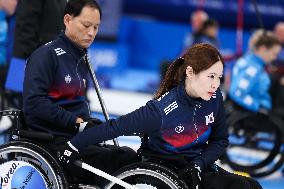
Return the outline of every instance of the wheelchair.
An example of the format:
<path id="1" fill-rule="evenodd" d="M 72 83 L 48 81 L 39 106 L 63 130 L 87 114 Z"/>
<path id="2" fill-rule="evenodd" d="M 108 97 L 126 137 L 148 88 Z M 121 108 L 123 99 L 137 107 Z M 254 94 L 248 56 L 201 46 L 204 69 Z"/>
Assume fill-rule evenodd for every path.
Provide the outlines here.
<path id="1" fill-rule="evenodd" d="M 0 116 L 10 116 L 14 117 L 16 126 L 11 135 L 12 140 L 8 143 L 0 146 L 0 189 L 21 188 L 55 189 L 78 188 L 101 188 L 95 185 L 87 185 L 75 183 L 72 179 L 59 163 L 52 152 L 51 152 L 41 144 L 43 142 L 52 141 L 54 136 L 50 134 L 36 131 L 26 130 L 24 126 L 20 110 L 8 110 L 4 111 L 0 111 Z M 142 161 L 128 165 L 118 170 L 114 175 L 117 179 L 129 184 L 130 188 L 156 189 L 160 188 L 167 189 L 186 189 L 188 188 L 185 182 L 179 179 L 177 175 L 177 168 L 168 164 L 162 159 L 151 157 L 153 156 L 143 152 L 139 154 L 142 156 Z M 129 187 L 122 187 L 117 182 L 112 180 L 106 184 L 104 188 L 108 189 L 121 188 L 127 188 Z M 75 164 L 81 167 L 83 162 Z M 92 173 L 97 174 L 96 170 Z"/>
<path id="2" fill-rule="evenodd" d="M 255 113 L 247 111 L 237 105 L 232 100 L 228 100 L 225 102 L 226 118 L 226 123 L 229 129 L 229 145 L 223 158 L 222 161 L 230 166 L 233 170 L 247 173 L 253 177 L 264 177 L 278 170 L 283 164 L 284 160 L 283 137 L 283 130 L 284 122 L 274 113 L 267 115 L 259 113 Z"/>

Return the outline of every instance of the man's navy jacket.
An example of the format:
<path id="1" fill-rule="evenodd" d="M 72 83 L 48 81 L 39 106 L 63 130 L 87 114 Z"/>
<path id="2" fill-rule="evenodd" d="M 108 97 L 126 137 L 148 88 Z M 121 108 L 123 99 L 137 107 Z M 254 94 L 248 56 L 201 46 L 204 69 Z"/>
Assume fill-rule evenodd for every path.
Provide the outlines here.
<path id="1" fill-rule="evenodd" d="M 83 58 L 85 51 L 79 48 L 68 39 L 64 34 L 60 34 L 57 39 L 41 47 L 34 52 L 28 60 L 25 71 L 24 87 L 23 96 L 24 114 L 27 125 L 33 128 L 46 131 L 54 134 L 65 135 L 75 135 L 75 123 L 77 117 L 85 118 L 89 118 L 90 115 L 89 106 L 85 96 L 86 82 L 88 70 Z"/>
<path id="2" fill-rule="evenodd" d="M 198 99 L 194 99 L 188 96 L 184 87 L 184 83 L 180 83 L 179 85 L 163 95 L 158 99 L 149 101 L 146 105 L 126 115 L 120 117 L 115 120 L 110 120 L 99 126 L 91 128 L 77 135 L 71 139 L 71 143 L 80 150 L 88 145 L 97 143 L 123 135 L 130 135 L 134 133 L 146 133 L 149 137 L 148 146 L 151 150 L 161 154 L 181 154 L 186 156 L 191 161 L 195 162 L 203 169 L 212 164 L 223 154 L 228 143 L 228 135 L 227 128 L 225 124 L 225 118 L 222 94 L 219 88 L 209 101 Z"/>

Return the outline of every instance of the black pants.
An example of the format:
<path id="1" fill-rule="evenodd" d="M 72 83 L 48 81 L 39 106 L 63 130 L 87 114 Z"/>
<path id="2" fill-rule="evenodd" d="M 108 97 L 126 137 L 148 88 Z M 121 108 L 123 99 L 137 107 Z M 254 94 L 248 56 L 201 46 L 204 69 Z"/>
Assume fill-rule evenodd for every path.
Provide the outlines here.
<path id="1" fill-rule="evenodd" d="M 80 154 L 84 162 L 109 174 L 112 174 L 123 166 L 140 161 L 135 151 L 128 147 L 119 147 L 112 145 L 92 145 L 80 152 Z M 92 173 L 86 170 L 79 168 L 75 165 L 71 165 L 65 168 L 66 172 L 70 179 L 75 183 L 87 184 L 104 185 L 107 181 L 107 180 Z M 67 139 L 60 137 L 61 138 L 56 138 L 54 143 L 48 145 L 55 153 L 58 146 L 67 142 Z"/>
<path id="2" fill-rule="evenodd" d="M 255 180 L 252 178 L 240 176 L 226 171 L 223 169 L 219 167 L 218 172 L 209 171 L 204 173 L 202 176 L 202 182 L 201 189 L 262 189 L 261 185 Z"/>

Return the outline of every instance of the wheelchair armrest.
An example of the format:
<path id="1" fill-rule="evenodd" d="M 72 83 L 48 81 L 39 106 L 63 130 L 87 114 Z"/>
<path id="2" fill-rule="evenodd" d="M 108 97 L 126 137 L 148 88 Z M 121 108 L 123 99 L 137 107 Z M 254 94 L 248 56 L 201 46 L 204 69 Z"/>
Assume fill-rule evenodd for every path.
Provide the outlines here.
<path id="1" fill-rule="evenodd" d="M 12 135 L 15 135 L 19 137 L 33 140 L 42 141 L 51 141 L 55 138 L 54 137 L 53 135 L 49 133 L 36 131 L 28 130 L 19 130 L 17 129 L 12 131 Z"/>

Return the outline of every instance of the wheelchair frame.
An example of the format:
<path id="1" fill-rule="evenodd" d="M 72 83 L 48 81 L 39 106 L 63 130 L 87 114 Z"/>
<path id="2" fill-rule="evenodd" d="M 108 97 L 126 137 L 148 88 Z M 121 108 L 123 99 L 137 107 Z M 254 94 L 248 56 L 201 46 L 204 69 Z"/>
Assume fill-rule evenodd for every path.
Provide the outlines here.
<path id="1" fill-rule="evenodd" d="M 232 169 L 236 171 L 247 172 L 250 176 L 255 177 L 261 177 L 266 176 L 274 172 L 280 168 L 283 164 L 284 160 L 283 140 L 283 131 L 281 130 L 281 126 L 284 122 L 279 119 L 279 117 L 273 114 L 269 115 L 266 115 L 258 113 L 254 113 L 243 110 L 232 102 L 228 101 L 225 105 L 227 111 L 227 117 L 226 121 L 229 128 L 230 140 L 230 144 L 223 157 L 223 162 L 228 164 Z M 248 120 L 254 117 L 261 120 L 261 117 L 256 116 L 262 116 L 262 120 L 264 118 L 271 123 L 267 125 L 249 124 Z M 234 148 L 238 150 L 239 149 L 250 150 L 246 153 L 242 153 L 236 158 L 233 157 Z M 247 155 L 252 155 L 255 151 L 256 155 L 255 156 L 257 160 L 255 161 L 253 157 Z M 263 151 L 265 155 L 264 156 L 258 155 L 258 151 Z M 266 147 L 262 147 L 262 150 L 260 145 L 265 146 L 266 143 Z"/>
<path id="2" fill-rule="evenodd" d="M 12 138 L 13 140 L 6 144 L 0 146 L 0 167 L 6 163 L 10 165 L 14 163 L 19 164 L 19 169 L 23 166 L 28 166 L 36 170 L 41 177 L 44 184 L 45 182 L 45 188 L 51 189 L 52 188 L 58 189 L 67 188 L 98 188 L 98 186 L 89 186 L 81 184 L 77 185 L 68 182 L 67 176 L 57 159 L 47 150 L 39 144 L 37 144 L 38 140 L 45 141 L 49 141 L 53 139 L 52 134 L 35 131 L 29 131 L 20 129 L 21 111 L 19 110 L 8 110 L 4 111 L 0 111 L 0 116 L 13 116 L 18 120 L 17 123 L 16 128 L 12 133 Z M 119 170 L 112 176 L 81 161 L 76 161 L 75 164 L 79 167 L 87 170 L 110 181 L 105 187 L 106 189 L 119 188 L 135 189 L 140 188 L 159 188 L 160 184 L 163 188 L 174 189 L 186 189 L 188 188 L 185 182 L 179 179 L 176 173 L 167 166 L 163 165 L 158 162 L 144 161 L 128 165 Z M 5 174 L 10 171 L 10 168 L 6 169 L 1 169 L 0 174 L 1 181 L 0 186 L 1 189 L 9 188 L 5 179 Z M 17 169 L 15 168 L 8 177 L 11 178 Z M 155 186 L 158 182 L 159 186 Z M 37 142 L 33 141 L 34 138 Z M 144 180 L 140 178 L 146 178 Z"/>

